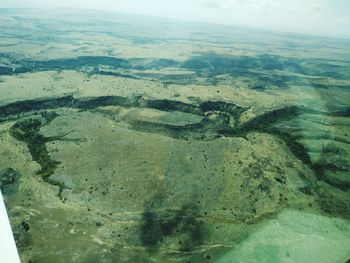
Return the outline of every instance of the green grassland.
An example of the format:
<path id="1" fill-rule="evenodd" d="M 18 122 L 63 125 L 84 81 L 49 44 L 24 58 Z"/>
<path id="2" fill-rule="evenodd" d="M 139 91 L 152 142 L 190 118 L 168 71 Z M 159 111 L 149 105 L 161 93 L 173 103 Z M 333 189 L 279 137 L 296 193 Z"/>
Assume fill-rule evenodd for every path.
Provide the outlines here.
<path id="1" fill-rule="evenodd" d="M 0 9 L 0 182 L 22 263 L 115 262 L 334 262 L 345 263 L 350 257 L 350 43 L 346 40 L 264 31 L 220 25 L 190 23 L 138 16 L 86 11 L 51 9 L 47 11 Z"/>

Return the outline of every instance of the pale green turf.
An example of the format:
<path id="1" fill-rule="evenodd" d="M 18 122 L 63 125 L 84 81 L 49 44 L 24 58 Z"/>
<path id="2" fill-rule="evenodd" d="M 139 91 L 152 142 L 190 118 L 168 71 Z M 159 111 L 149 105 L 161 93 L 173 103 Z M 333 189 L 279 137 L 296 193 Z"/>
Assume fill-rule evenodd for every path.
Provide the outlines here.
<path id="1" fill-rule="evenodd" d="M 253 263 L 257 262 L 262 263 L 339 263 L 345 263 L 350 257 L 350 221 L 337 218 L 332 218 L 294 211 L 284 211 L 275 219 L 269 222 L 258 231 L 253 234 L 239 245 L 220 258 L 214 263 L 227 263 L 231 262 L 238 263 Z"/>

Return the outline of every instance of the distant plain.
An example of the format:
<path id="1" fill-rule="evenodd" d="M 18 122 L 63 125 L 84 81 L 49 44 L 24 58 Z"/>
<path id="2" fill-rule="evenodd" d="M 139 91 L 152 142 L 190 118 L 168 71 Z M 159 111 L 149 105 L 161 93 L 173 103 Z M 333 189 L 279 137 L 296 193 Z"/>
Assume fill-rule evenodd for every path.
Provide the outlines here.
<path id="1" fill-rule="evenodd" d="M 18 9 L 0 9 L 0 183 L 22 262 L 27 263 L 56 262 L 298 262 L 347 262 L 350 254 L 350 41 L 229 26 L 183 22 L 147 17 L 76 10 L 50 9 L 46 11 Z"/>

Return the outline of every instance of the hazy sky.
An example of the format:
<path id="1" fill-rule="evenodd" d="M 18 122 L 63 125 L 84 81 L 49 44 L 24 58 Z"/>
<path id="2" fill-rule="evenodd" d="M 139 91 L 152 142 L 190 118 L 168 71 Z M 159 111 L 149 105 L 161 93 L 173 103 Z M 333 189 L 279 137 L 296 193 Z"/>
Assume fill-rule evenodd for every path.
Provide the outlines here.
<path id="1" fill-rule="evenodd" d="M 176 18 L 228 24 L 241 25 L 306 33 L 310 33 L 335 36 L 340 36 L 350 38 L 350 0 L 0 0 L 0 7 L 71 7 L 95 9 L 133 13 Z"/>

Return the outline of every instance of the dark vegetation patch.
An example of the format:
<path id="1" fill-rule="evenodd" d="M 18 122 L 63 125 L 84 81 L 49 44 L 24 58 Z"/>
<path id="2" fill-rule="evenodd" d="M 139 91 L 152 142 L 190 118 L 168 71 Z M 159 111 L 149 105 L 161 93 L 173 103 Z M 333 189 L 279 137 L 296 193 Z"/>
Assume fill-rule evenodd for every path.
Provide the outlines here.
<path id="1" fill-rule="evenodd" d="M 233 127 L 230 127 L 229 120 L 226 116 L 222 114 L 217 116 L 217 118 L 213 119 L 204 118 L 201 122 L 192 124 L 188 124 L 181 126 L 176 126 L 169 124 L 159 123 L 155 123 L 144 121 L 132 121 L 128 123 L 131 124 L 132 129 L 144 132 L 156 133 L 168 136 L 173 138 L 185 140 L 212 140 L 226 135 L 229 136 L 234 133 Z"/>
<path id="2" fill-rule="evenodd" d="M 254 118 L 243 125 L 239 123 L 239 119 L 242 113 L 249 109 L 235 104 L 221 101 L 206 101 L 194 100 L 193 104 L 170 100 L 155 100 L 138 97 L 103 96 L 95 98 L 87 98 L 77 99 L 71 96 L 67 96 L 60 98 L 17 102 L 0 107 L 0 122 L 17 116 L 26 112 L 30 112 L 65 107 L 75 108 L 83 110 L 92 110 L 102 106 L 120 106 L 128 108 L 150 108 L 168 112 L 177 111 L 187 113 L 196 114 L 204 117 L 201 122 L 179 126 L 161 123 L 153 123 L 145 121 L 129 121 L 130 128 L 141 131 L 163 134 L 170 137 L 187 140 L 191 139 L 202 140 L 211 140 L 221 137 L 244 137 L 251 132 L 260 132 L 272 134 L 284 141 L 286 145 L 294 155 L 304 163 L 314 169 L 319 179 L 331 184 L 333 183 L 325 177 L 320 166 L 312 164 L 309 156 L 307 150 L 300 141 L 302 137 L 296 133 L 291 133 L 275 126 L 284 121 L 292 120 L 305 113 L 320 113 L 317 111 L 298 106 L 289 106 L 264 113 Z M 43 124 L 41 120 L 37 119 L 22 121 L 13 126 L 12 131 L 13 136 L 27 143 L 33 158 L 39 162 L 42 166 L 40 173 L 46 180 L 50 180 L 49 178 L 58 164 L 49 158 L 46 148 L 45 143 L 52 139 L 43 136 L 39 134 L 39 129 Z M 349 108 L 343 108 L 326 114 L 332 116 L 348 116 L 349 112 Z M 62 192 L 63 186 L 61 184 L 60 188 Z"/>
<path id="3" fill-rule="evenodd" d="M 211 69 L 210 68 L 211 66 L 209 62 L 207 62 L 204 60 L 200 58 L 193 58 L 189 59 L 184 62 L 183 62 L 181 66 L 186 69 L 197 70 Z"/>
<path id="4" fill-rule="evenodd" d="M 242 126 L 238 129 L 238 133 L 242 136 L 250 132 L 254 131 L 267 133 L 272 134 L 278 137 L 284 141 L 291 152 L 299 159 L 304 163 L 311 166 L 311 161 L 306 149 L 303 144 L 299 142 L 301 138 L 288 132 L 285 132 L 275 127 L 276 124 L 287 120 L 291 120 L 303 114 L 313 112 L 310 110 L 295 106 L 288 106 L 281 109 L 277 109 L 263 114 L 253 119 Z"/>
<path id="5" fill-rule="evenodd" d="M 139 58 L 135 59 L 129 59 L 129 63 L 131 64 L 133 69 L 139 70 L 160 69 L 170 67 L 178 67 L 179 63 L 179 62 L 176 61 L 171 59 L 148 59 Z"/>
<path id="6" fill-rule="evenodd" d="M 61 199 L 62 190 L 66 188 L 64 183 L 58 182 L 51 179 L 50 178 L 59 164 L 59 162 L 52 160 L 50 156 L 46 147 L 46 143 L 53 140 L 57 140 L 57 138 L 48 138 L 40 134 L 40 128 L 44 125 L 53 120 L 57 115 L 53 113 L 49 113 L 41 115 L 42 119 L 26 119 L 18 122 L 11 127 L 10 131 L 11 135 L 17 139 L 26 143 L 33 160 L 40 164 L 41 168 L 37 174 L 41 176 L 45 182 L 59 187 L 59 191 L 58 195 Z"/>
<path id="7" fill-rule="evenodd" d="M 218 54 L 213 52 L 203 53 L 186 61 L 181 64 L 182 68 L 194 70 L 199 74 L 205 72 L 208 82 L 219 75 L 225 74 L 229 74 L 234 77 L 248 77 L 258 83 L 252 86 L 253 89 L 264 89 L 271 84 L 282 88 L 288 86 L 288 82 L 297 80 L 298 78 L 294 76 L 284 76 L 273 74 L 266 74 L 266 71 L 281 70 L 285 70 L 294 73 L 304 73 L 304 72 L 298 61 L 290 61 L 293 59 L 286 59 L 278 56 L 266 55 L 268 54 L 253 57 L 249 56 L 234 56 Z"/>
<path id="8" fill-rule="evenodd" d="M 32 72 L 47 70 L 78 70 L 91 74 L 109 75 L 134 79 L 147 78 L 157 79 L 165 84 L 175 84 L 182 85 L 191 84 L 216 85 L 219 81 L 216 77 L 223 74 L 228 74 L 234 77 L 245 77 L 251 79 L 256 84 L 251 84 L 250 88 L 258 90 L 263 90 L 272 85 L 282 88 L 288 87 L 289 83 L 301 83 L 309 85 L 315 88 L 328 88 L 327 86 L 315 83 L 308 83 L 301 77 L 293 75 L 280 75 L 273 72 L 277 70 L 313 76 L 329 77 L 339 79 L 347 79 L 343 72 L 347 72 L 347 66 L 338 66 L 336 71 L 329 65 L 323 61 L 304 61 L 300 59 L 277 56 L 268 54 L 264 54 L 256 56 L 234 56 L 209 52 L 196 55 L 182 62 L 170 59 L 151 59 L 137 58 L 127 59 L 110 56 L 82 56 L 74 58 L 70 58 L 54 59 L 42 61 L 30 60 L 22 60 L 18 61 L 11 57 L 12 62 L 18 66 L 12 67 L 0 66 L 0 75 L 11 75 L 19 73 Z M 186 74 L 180 74 L 176 75 L 170 74 L 152 73 L 142 72 L 148 70 L 159 70 L 168 67 L 190 70 L 194 72 L 194 75 Z M 126 73 L 112 72 L 119 69 L 128 70 L 138 70 L 139 72 L 131 74 Z M 106 66 L 109 70 L 101 69 Z"/>
<path id="9" fill-rule="evenodd" d="M 248 109 L 231 103 L 219 101 L 215 102 L 210 101 L 202 102 L 197 102 L 197 104 L 189 104 L 178 101 L 166 100 L 151 100 L 138 97 L 103 96 L 95 98 L 76 99 L 70 96 L 54 99 L 50 99 L 26 101 L 13 103 L 0 107 L 0 122 L 25 112 L 30 112 L 42 110 L 53 109 L 64 107 L 77 108 L 83 110 L 91 110 L 103 106 L 111 106 L 138 107 L 155 109 L 168 112 L 175 111 L 199 115 L 205 117 L 200 123 L 181 126 L 174 126 L 165 124 L 144 122 L 135 122 L 131 123 L 134 128 L 138 130 L 162 133 L 171 137 L 182 139 L 204 139 L 208 140 L 223 136 L 230 136 L 234 135 L 234 130 L 230 125 L 231 117 L 237 124 L 241 114 Z M 214 111 L 217 117 L 214 118 L 206 118 Z"/>
<path id="10" fill-rule="evenodd" d="M 174 211 L 170 211 L 156 212 L 151 210 L 147 210 L 143 213 L 140 230 L 140 240 L 143 245 L 144 246 L 149 249 L 155 249 L 168 241 L 173 242 L 177 241 L 180 251 L 188 252 L 192 251 L 197 247 L 202 244 L 205 234 L 204 223 L 197 218 L 196 208 L 192 205 L 185 205 L 180 210 Z"/>
<path id="11" fill-rule="evenodd" d="M 291 134 L 287 132 L 283 132 L 278 129 L 274 128 L 267 130 L 284 141 L 286 145 L 289 149 L 294 155 L 295 156 L 305 164 L 310 165 L 312 165 L 312 163 L 309 155 L 305 146 L 298 140 L 303 139 L 299 136 L 298 136 Z"/>
<path id="12" fill-rule="evenodd" d="M 160 38 L 143 37 L 132 35 L 119 34 L 114 32 L 108 31 L 104 32 L 104 33 L 109 35 L 114 36 L 128 40 L 132 41 L 132 44 L 139 45 L 157 44 L 162 42 L 164 41 Z M 100 30 L 96 32 L 100 33 Z M 83 25 L 86 26 L 86 24 Z M 110 24 L 107 25 L 110 26 Z M 87 31 L 90 32 L 92 31 Z"/>
<path id="13" fill-rule="evenodd" d="M 233 69 L 237 70 L 242 69 L 266 70 L 269 71 L 273 70 L 286 71 L 293 73 L 302 74 L 312 76 L 317 76 L 330 77 L 338 79 L 343 79 L 344 72 L 346 74 L 348 65 L 338 65 L 335 68 L 331 61 L 328 62 L 320 60 L 310 60 L 312 59 L 305 60 L 296 58 L 279 56 L 267 54 L 263 54 L 255 56 L 235 56 L 223 55 L 212 52 L 207 53 L 203 53 L 196 57 L 196 59 L 206 62 L 213 68 L 220 71 L 230 73 Z M 239 73 L 244 73 L 244 70 Z"/>
<path id="14" fill-rule="evenodd" d="M 17 248 L 21 251 L 30 250 L 33 244 L 33 240 L 30 229 L 30 225 L 25 221 L 23 221 L 19 218 L 14 215 L 11 215 L 11 223 L 15 221 L 18 223 L 14 225 L 12 225 L 12 229 Z"/>
<path id="15" fill-rule="evenodd" d="M 338 85 L 331 83 L 333 84 L 325 84 L 312 82 L 311 84 L 312 86 L 313 87 L 317 89 L 343 89 L 350 90 L 350 86 L 346 85 Z"/>
<path id="16" fill-rule="evenodd" d="M 330 112 L 331 117 L 332 116 L 339 117 L 350 117 L 350 107 L 348 106 L 343 107 L 342 109 L 338 109 L 332 112 Z"/>
<path id="17" fill-rule="evenodd" d="M 48 70 L 81 70 L 85 68 L 93 68 L 87 72 L 89 73 L 96 74 L 106 74 L 113 75 L 114 72 L 99 70 L 99 66 L 104 66 L 114 70 L 119 69 L 131 69 L 140 70 L 159 69 L 169 67 L 176 67 L 179 63 L 176 61 L 168 59 L 156 59 L 152 60 L 148 59 L 126 59 L 110 56 L 81 56 L 74 58 L 67 58 L 38 61 L 34 60 L 26 60 L 16 61 L 13 59 L 14 63 L 18 64 L 17 68 L 1 66 L 0 69 L 0 75 L 12 75 L 17 73 L 34 72 Z M 139 77 L 128 74 L 114 73 L 117 76 L 138 78 Z"/>
<path id="18" fill-rule="evenodd" d="M 133 79 L 140 79 L 140 78 L 136 76 L 131 74 L 127 74 L 116 72 L 101 70 L 92 70 L 94 71 L 90 71 L 89 74 L 90 76 L 95 75 L 101 75 L 110 76 L 126 78 Z"/>
<path id="19" fill-rule="evenodd" d="M 16 171 L 11 168 L 9 168 L 2 171 L 0 171 L 0 189 L 2 193 L 6 196 L 7 195 L 12 194 L 17 192 L 19 186 L 19 182 L 21 175 L 20 173 Z"/>
<path id="20" fill-rule="evenodd" d="M 246 133 L 250 131 L 254 131 L 267 132 L 271 129 L 271 125 L 280 122 L 293 119 L 306 112 L 306 109 L 305 111 L 299 107 L 297 106 L 288 106 L 283 108 L 270 111 L 260 115 L 249 121 L 242 126 L 239 131 L 241 133 Z"/>
<path id="21" fill-rule="evenodd" d="M 36 69 L 34 71 L 47 70 L 74 70 L 79 69 L 83 67 L 87 67 L 92 66 L 90 67 L 101 65 L 109 66 L 113 68 L 119 68 L 128 69 L 132 67 L 127 60 L 115 57 L 105 56 L 81 56 L 76 58 L 71 58 L 55 59 L 43 61 L 22 61 L 21 64 L 26 68 Z"/>
<path id="22" fill-rule="evenodd" d="M 181 72 L 178 73 L 180 74 L 172 74 L 148 73 L 138 72 L 137 75 L 140 78 L 145 78 L 159 81 L 165 85 L 173 85 L 171 84 L 178 85 L 184 85 L 197 84 L 208 85 L 209 83 L 205 78 L 205 81 L 199 79 L 199 78 L 198 74 L 181 74 Z"/>
<path id="23" fill-rule="evenodd" d="M 234 117 L 238 124 L 238 121 L 242 113 L 246 111 L 249 108 L 245 107 L 242 107 L 232 103 L 229 103 L 221 101 L 208 101 L 200 103 L 199 108 L 204 112 L 218 111 L 227 114 Z"/>
<path id="24" fill-rule="evenodd" d="M 345 172 L 349 174 L 350 171 L 348 165 L 344 163 L 343 167 L 338 165 L 339 164 L 333 163 L 328 163 L 324 161 L 322 163 L 321 161 L 316 163 L 312 164 L 312 166 L 315 171 L 316 177 L 320 180 L 324 181 L 328 184 L 333 186 L 344 191 L 349 191 L 350 189 L 350 182 L 346 182 L 341 180 L 337 180 L 336 178 L 331 178 L 326 175 L 327 171 L 336 172 L 340 171 Z"/>
<path id="25" fill-rule="evenodd" d="M 179 101 L 165 100 L 150 100 L 145 102 L 145 106 L 149 108 L 151 108 L 163 111 L 180 111 L 182 112 L 203 115 L 202 111 L 201 111 L 197 105 L 184 103 Z"/>
<path id="26" fill-rule="evenodd" d="M 131 39 L 133 43 L 133 44 L 140 45 L 156 44 L 160 42 L 151 38 L 143 37 L 134 37 L 132 38 Z"/>
<path id="27" fill-rule="evenodd" d="M 16 67 L 17 68 L 12 67 L 0 66 L 0 76 L 3 75 L 11 75 L 21 73 L 25 73 L 30 71 L 30 70 L 23 67 L 18 68 Z"/>
<path id="28" fill-rule="evenodd" d="M 325 182 L 341 190 L 346 191 L 350 190 L 350 183 L 335 180 L 327 177 L 326 175 L 326 171 L 331 171 L 335 172 L 340 171 L 348 171 L 348 167 L 345 165 L 328 164 L 324 162 L 322 163 L 313 163 L 310 158 L 308 151 L 300 141 L 304 137 L 296 133 L 292 133 L 289 131 L 284 131 L 283 129 L 276 127 L 276 124 L 285 121 L 293 119 L 302 114 L 309 113 L 314 113 L 314 111 L 312 110 L 294 106 L 284 108 L 275 110 L 263 114 L 253 119 L 242 126 L 236 131 L 238 136 L 244 136 L 248 133 L 254 131 L 272 134 L 283 140 L 291 152 L 300 160 L 314 170 L 316 178 Z M 330 113 L 331 115 L 338 114 L 342 115 L 342 111 Z"/>
<path id="29" fill-rule="evenodd" d="M 12 74 L 13 68 L 10 67 L 0 66 L 0 75 L 9 75 L 11 72 Z"/>
<path id="30" fill-rule="evenodd" d="M 288 83 L 301 83 L 310 85 L 304 78 L 294 75 L 280 75 L 274 74 L 274 70 L 285 71 L 291 73 L 302 74 L 308 76 L 315 76 L 328 77 L 336 79 L 349 79 L 347 67 L 350 65 L 338 66 L 337 71 L 330 65 L 322 61 L 305 60 L 266 54 L 255 56 L 235 56 L 222 54 L 218 54 L 214 52 L 210 52 L 197 55 L 179 65 L 183 68 L 196 71 L 198 76 L 206 75 L 208 82 L 219 75 L 225 74 L 229 74 L 234 77 L 247 77 L 258 82 L 250 88 L 263 90 L 266 86 L 273 85 L 281 88 L 288 87 Z M 317 88 L 325 88 L 316 84 L 311 86 Z"/>
<path id="31" fill-rule="evenodd" d="M 213 102 L 209 101 L 205 102 L 197 102 L 197 104 L 191 104 L 178 101 L 168 100 L 159 100 L 145 99 L 141 97 L 136 97 L 106 96 L 77 99 L 72 96 L 66 96 L 60 98 L 22 101 L 9 104 L 4 106 L 0 106 L 0 122 L 6 120 L 12 116 L 18 115 L 22 113 L 36 111 L 40 110 L 55 109 L 63 107 L 76 108 L 84 110 L 88 110 L 95 109 L 102 106 L 121 106 L 129 108 L 132 107 L 137 107 L 148 108 L 171 112 L 172 111 L 177 111 L 205 116 L 208 112 L 215 111 L 219 111 L 238 119 L 241 114 L 249 108 L 230 103 L 221 101 Z"/>
<path id="32" fill-rule="evenodd" d="M 29 112 L 50 109 L 54 109 L 62 107 L 69 107 L 75 101 L 73 97 L 71 96 L 67 96 L 59 98 L 45 99 L 31 100 L 15 102 L 4 106 L 0 106 L 0 122 L 5 120 L 9 117 L 15 115 L 20 115 L 18 114 Z"/>
<path id="33" fill-rule="evenodd" d="M 348 191 L 343 192 L 341 196 L 337 189 L 325 188 L 321 187 L 318 189 L 318 203 L 321 209 L 328 214 L 335 216 L 344 215 L 347 219 L 349 216 L 350 207 L 349 196 Z"/>
<path id="34" fill-rule="evenodd" d="M 302 114 L 309 113 L 319 113 L 313 110 L 295 106 L 291 106 L 265 113 L 255 118 L 248 122 L 240 128 L 238 133 L 241 136 L 252 131 L 265 132 L 276 136 L 283 140 L 291 152 L 300 160 L 314 170 L 317 179 L 321 180 L 344 191 L 350 190 L 350 183 L 348 183 L 329 178 L 326 175 L 326 171 L 339 172 L 337 171 L 349 172 L 349 168 L 347 164 L 329 163 L 323 162 L 313 163 L 310 158 L 308 151 L 300 140 L 306 137 L 305 136 L 286 130 L 276 127 L 275 124 L 296 118 Z M 345 109 L 327 113 L 331 116 L 347 116 L 349 113 L 349 108 L 343 108 Z M 315 134 L 312 138 L 318 138 Z M 341 141 L 344 143 L 349 143 L 346 141 Z M 323 139 L 322 135 L 319 139 Z M 341 140 L 336 138 L 335 138 L 337 140 Z"/>

